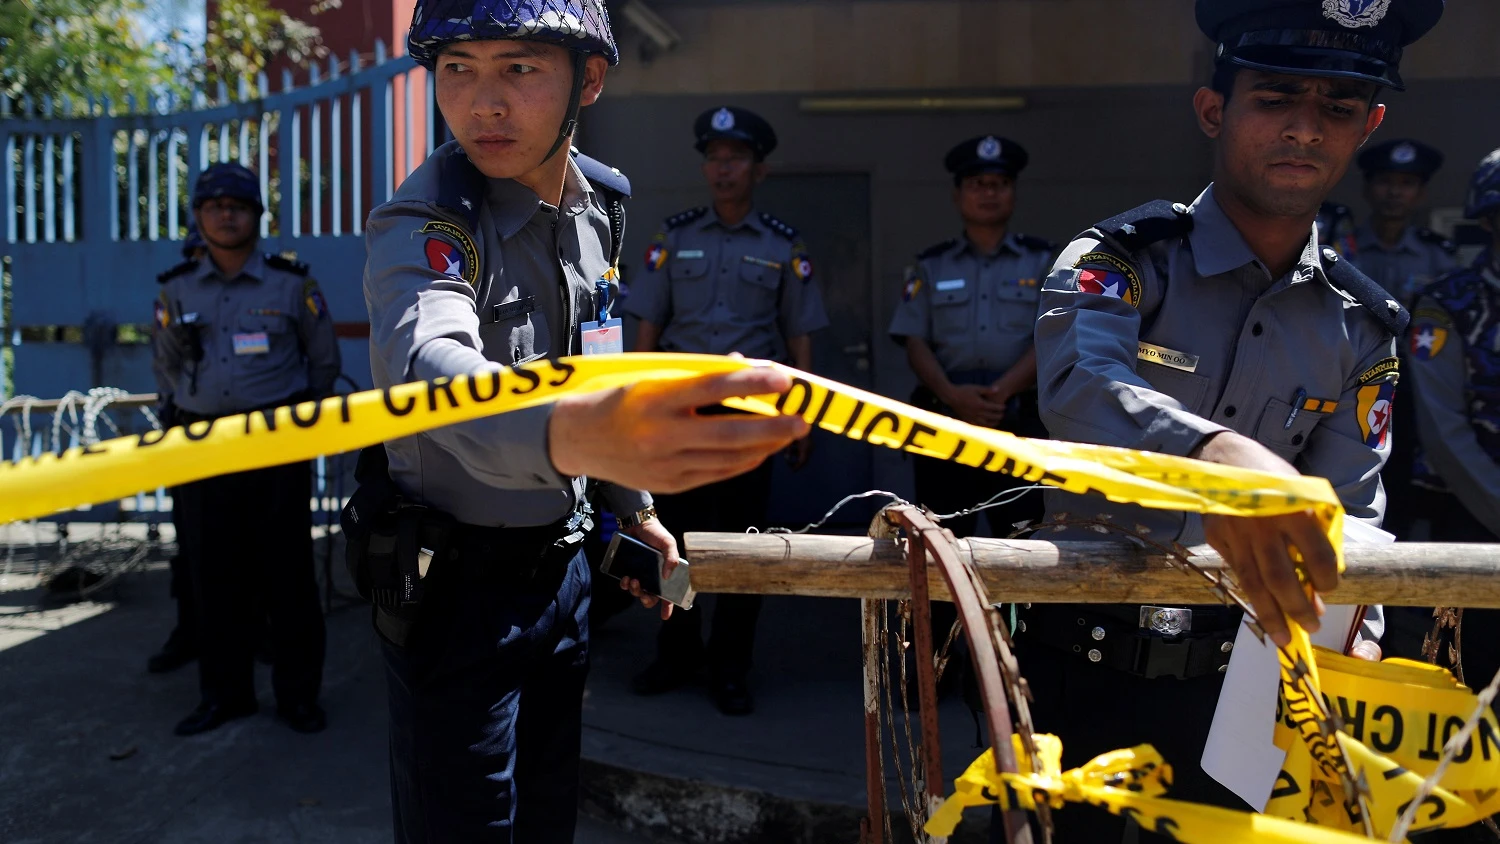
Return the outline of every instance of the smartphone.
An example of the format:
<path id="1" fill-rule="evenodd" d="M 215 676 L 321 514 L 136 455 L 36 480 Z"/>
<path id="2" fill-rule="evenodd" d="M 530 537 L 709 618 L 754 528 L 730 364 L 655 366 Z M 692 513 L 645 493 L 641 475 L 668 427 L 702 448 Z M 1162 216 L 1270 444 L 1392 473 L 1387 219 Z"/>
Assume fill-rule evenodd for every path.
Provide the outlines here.
<path id="1" fill-rule="evenodd" d="M 666 558 L 657 550 L 623 533 L 616 532 L 600 568 L 601 572 L 617 579 L 632 578 L 639 582 L 644 593 L 658 597 L 684 609 L 691 609 L 696 595 L 689 581 L 689 567 L 686 560 L 681 560 L 669 576 L 662 576 Z"/>

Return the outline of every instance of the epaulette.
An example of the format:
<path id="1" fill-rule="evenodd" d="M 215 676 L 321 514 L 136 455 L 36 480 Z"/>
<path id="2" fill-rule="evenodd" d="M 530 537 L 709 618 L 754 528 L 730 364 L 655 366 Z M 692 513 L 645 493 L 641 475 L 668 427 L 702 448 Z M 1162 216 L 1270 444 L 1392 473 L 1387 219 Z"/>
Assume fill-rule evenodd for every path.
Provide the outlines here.
<path id="1" fill-rule="evenodd" d="M 1410 314 L 1394 297 L 1363 273 L 1350 261 L 1341 259 L 1332 247 L 1324 247 L 1323 254 L 1325 272 L 1331 284 L 1361 305 L 1395 337 L 1403 337 L 1410 320 Z"/>
<path id="2" fill-rule="evenodd" d="M 631 194 L 631 185 L 629 180 L 618 168 L 614 168 L 578 152 L 575 147 L 572 151 L 573 158 L 583 176 L 596 188 L 615 193 L 621 198 L 629 198 Z"/>
<path id="3" fill-rule="evenodd" d="M 1444 237 L 1440 234 L 1427 228 L 1419 227 L 1415 231 L 1416 237 L 1421 241 L 1438 247 L 1451 256 L 1456 254 L 1457 246 L 1454 242 Z"/>
<path id="4" fill-rule="evenodd" d="M 1056 244 L 1046 239 L 1034 236 L 1022 234 L 1016 234 L 1016 242 L 1023 248 L 1034 251 L 1049 252 L 1054 252 L 1058 249 Z"/>
<path id="5" fill-rule="evenodd" d="M 950 239 L 931 246 L 918 253 L 916 257 L 918 261 L 925 260 L 938 256 L 952 249 L 958 243 L 958 239 Z"/>
<path id="6" fill-rule="evenodd" d="M 264 257 L 264 262 L 270 268 L 304 277 L 309 274 L 310 268 L 306 263 L 289 259 L 279 255 L 267 253 Z"/>
<path id="7" fill-rule="evenodd" d="M 437 205 L 450 211 L 464 221 L 469 232 L 477 231 L 481 207 L 485 194 L 486 178 L 470 160 L 461 145 L 454 144 L 452 148 L 439 162 Z"/>
<path id="8" fill-rule="evenodd" d="M 194 259 L 189 259 L 178 264 L 161 273 L 157 277 L 158 283 L 164 284 L 174 278 L 195 270 L 200 263 Z"/>
<path id="9" fill-rule="evenodd" d="M 1093 228 L 1128 253 L 1134 253 L 1156 243 L 1176 237 L 1184 237 L 1192 231 L 1193 221 L 1188 208 L 1183 204 L 1157 200 L 1143 205 L 1097 224 Z"/>
<path id="10" fill-rule="evenodd" d="M 766 212 L 761 212 L 759 216 L 762 223 L 789 241 L 795 241 L 799 233 L 797 229 L 785 223 L 774 216 Z"/>
<path id="11" fill-rule="evenodd" d="M 702 218 L 707 214 L 709 209 L 706 207 L 698 207 L 681 212 L 666 219 L 663 224 L 665 229 L 670 230 L 685 226 Z"/>

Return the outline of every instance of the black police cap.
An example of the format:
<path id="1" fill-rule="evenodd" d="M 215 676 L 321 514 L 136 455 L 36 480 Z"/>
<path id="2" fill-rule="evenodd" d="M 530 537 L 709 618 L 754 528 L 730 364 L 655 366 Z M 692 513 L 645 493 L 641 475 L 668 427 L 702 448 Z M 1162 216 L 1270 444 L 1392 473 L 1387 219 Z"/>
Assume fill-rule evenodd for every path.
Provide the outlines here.
<path id="1" fill-rule="evenodd" d="M 694 124 L 697 152 L 705 153 L 710 142 L 721 139 L 736 140 L 749 145 L 759 159 L 765 158 L 777 147 L 778 139 L 770 124 L 760 116 L 746 109 L 732 106 L 726 106 L 707 110 L 699 115 Z"/>
<path id="2" fill-rule="evenodd" d="M 956 182 L 973 175 L 986 172 L 1002 172 L 1016 177 L 1027 165 L 1029 160 L 1028 152 L 1014 141 L 993 135 L 988 135 L 967 140 L 952 148 L 945 157 L 945 167 L 953 175 Z"/>
<path id="3" fill-rule="evenodd" d="M 1404 91 L 1398 68 L 1404 47 L 1418 40 L 1438 22 L 1444 10 L 1444 0 L 1196 0 L 1196 18 L 1201 31 L 1217 42 L 1216 61 L 1251 69 L 1299 75 L 1359 79 Z"/>
<path id="4" fill-rule="evenodd" d="M 1357 160 L 1358 166 L 1367 175 L 1379 172 L 1396 172 L 1417 174 L 1425 181 L 1440 169 L 1444 161 L 1444 154 L 1432 147 L 1415 140 L 1405 139 L 1395 139 L 1368 147 L 1361 152 Z"/>

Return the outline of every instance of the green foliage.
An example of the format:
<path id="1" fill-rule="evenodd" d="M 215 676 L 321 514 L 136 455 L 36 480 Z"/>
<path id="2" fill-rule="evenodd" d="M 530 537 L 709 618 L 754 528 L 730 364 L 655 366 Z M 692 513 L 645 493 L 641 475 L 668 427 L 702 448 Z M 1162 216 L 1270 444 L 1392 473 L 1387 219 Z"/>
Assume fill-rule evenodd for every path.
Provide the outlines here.
<path id="1" fill-rule="evenodd" d="M 170 92 L 184 97 L 197 87 L 212 94 L 221 80 L 233 95 L 240 79 L 250 82 L 275 58 L 284 56 L 302 68 L 327 55 L 318 28 L 274 8 L 269 0 L 218 0 L 213 4 L 214 18 L 208 22 L 205 44 L 188 45 L 182 31 L 162 26 L 163 37 L 149 41 L 142 25 L 160 11 L 160 4 L 141 0 L 0 0 L 0 97 L 70 97 L 79 102 L 90 95 L 111 97 L 120 102 L 130 93 L 143 100 Z M 313 14 L 341 5 L 341 0 L 324 0 L 312 6 Z"/>

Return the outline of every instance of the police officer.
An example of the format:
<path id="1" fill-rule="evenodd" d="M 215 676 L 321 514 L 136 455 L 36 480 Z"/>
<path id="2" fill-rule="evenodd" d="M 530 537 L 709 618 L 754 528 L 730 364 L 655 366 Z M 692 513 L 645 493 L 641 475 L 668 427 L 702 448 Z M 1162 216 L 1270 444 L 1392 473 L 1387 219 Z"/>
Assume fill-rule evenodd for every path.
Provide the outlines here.
<path id="1" fill-rule="evenodd" d="M 1431 230 L 1414 224 L 1416 213 L 1427 204 L 1427 184 L 1444 163 L 1444 154 L 1429 145 L 1411 139 L 1396 139 L 1367 147 L 1357 158 L 1365 179 L 1365 197 L 1371 210 L 1367 223 L 1355 230 L 1354 254 L 1349 256 L 1364 273 L 1398 298 L 1404 306 L 1410 307 L 1421 289 L 1456 266 L 1454 244 Z"/>
<path id="2" fill-rule="evenodd" d="M 553 404 L 454 425 L 394 441 L 377 451 L 381 478 L 394 484 L 421 531 L 435 538 L 416 610 L 379 607 L 375 613 L 387 670 L 394 817 L 397 841 L 571 841 L 576 820 L 583 684 L 588 662 L 589 571 L 580 545 L 586 521 L 585 476 L 593 477 L 627 533 L 657 548 L 675 565 L 677 544 L 655 516 L 647 487 L 672 493 L 746 471 L 808 430 L 802 420 L 700 416 L 694 410 L 730 397 L 788 390 L 789 379 L 766 370 L 567 396 Z M 369 219 L 365 292 L 370 311 L 372 372 L 377 387 L 454 375 L 498 373 L 503 365 L 581 352 L 580 322 L 595 320 L 616 283 L 613 261 L 628 181 L 617 171 L 568 150 L 580 107 L 593 104 L 618 53 L 600 0 L 493 2 L 486 0 L 418 0 L 407 51 L 434 75 L 437 104 L 456 140 L 439 147 Z"/>
<path id="3" fill-rule="evenodd" d="M 712 206 L 697 207 L 668 218 L 645 252 L 645 272 L 632 287 L 625 309 L 640 321 L 635 350 L 730 354 L 787 362 L 804 372 L 813 369 L 811 333 L 829 324 L 810 258 L 797 230 L 754 205 L 754 191 L 767 175 L 766 159 L 778 142 L 770 123 L 747 109 L 724 105 L 704 111 L 694 123 L 697 152 L 703 155 L 702 171 L 713 197 Z M 712 697 L 724 714 L 745 715 L 754 709 L 748 682 L 756 621 L 763 598 L 757 595 L 724 595 L 717 598 L 707 655 Z M 662 496 L 656 504 L 667 520 L 684 531 L 742 532 L 748 527 L 765 525 L 773 466 L 768 460 L 751 473 L 680 496 Z M 689 680 L 704 660 L 700 609 L 677 613 L 660 630 L 657 659 L 632 682 L 636 694 L 663 694 Z M 795 470 L 807 461 L 809 439 L 797 441 L 790 456 Z"/>
<path id="4" fill-rule="evenodd" d="M 1190 205 L 1155 202 L 1100 223 L 1066 246 L 1043 290 L 1036 335 L 1042 418 L 1053 437 L 1160 452 L 1289 475 L 1328 477 L 1350 517 L 1378 524 L 1385 503 L 1378 474 L 1390 448 L 1390 411 L 1398 369 L 1394 348 L 1409 319 L 1400 304 L 1313 235 L 1318 209 L 1385 114 L 1375 99 L 1381 87 L 1399 88 L 1398 54 L 1438 22 L 1442 0 L 1393 0 L 1389 5 L 1315 0 L 1197 0 L 1197 24 L 1218 46 L 1214 83 L 1193 97 L 1200 128 L 1214 141 L 1214 182 Z M 1176 769 L 1174 797 L 1226 805 L 1243 805 L 1198 768 L 1240 614 L 1222 606 L 1158 607 L 1036 606 L 1021 611 L 1020 660 L 1035 698 L 1037 726 L 1065 737 L 1065 766 L 1077 765 L 1102 752 L 1147 741 L 1157 746 Z M 1319 613 L 1300 586 L 1289 548 L 1299 552 L 1311 585 L 1323 592 L 1337 584 L 1336 556 L 1310 513 L 1260 518 L 1204 517 L 1077 498 L 1049 492 L 1048 510 L 1144 527 L 1155 541 L 1210 544 L 1222 554 L 1273 642 L 1287 644 L 1286 616 L 1315 631 Z M 1057 812 L 1061 840 L 1118 842 L 1125 823 L 1096 811 Z M 1367 624 L 1356 653 L 1378 659 L 1376 624 Z"/>
<path id="5" fill-rule="evenodd" d="M 1453 244 L 1431 230 L 1413 225 L 1414 216 L 1427 202 L 1427 183 L 1444 161 L 1443 153 L 1416 140 L 1398 139 L 1365 148 L 1357 160 L 1365 178 L 1365 193 L 1371 212 L 1368 222 L 1355 230 L 1353 253 L 1347 256 L 1366 274 L 1410 308 L 1421 289 L 1455 266 Z M 1424 489 L 1414 477 L 1414 467 L 1421 459 L 1412 402 L 1400 402 L 1392 426 L 1399 434 L 1382 478 L 1389 497 L 1384 528 L 1406 541 L 1424 538 L 1421 525 L 1432 521 L 1454 505 L 1451 498 L 1430 470 L 1421 473 L 1433 486 Z"/>
<path id="6" fill-rule="evenodd" d="M 1440 542 L 1500 542 L 1500 257 L 1500 152 L 1498 148 L 1482 161 L 1473 176 L 1464 215 L 1480 224 L 1493 240 L 1469 267 L 1448 273 L 1420 293 L 1408 344 L 1418 426 L 1427 459 L 1416 468 L 1424 482 L 1440 481 L 1451 492 L 1450 505 L 1436 514 L 1431 539 Z M 1462 665 L 1468 684 L 1476 688 L 1488 682 L 1500 667 L 1500 610 L 1466 609 L 1462 621 Z M 1393 608 L 1386 638 L 1388 653 L 1413 659 L 1425 659 L 1420 646 L 1433 625 L 1431 609 Z M 1438 657 L 1447 662 L 1447 641 L 1438 649 Z"/>
<path id="7" fill-rule="evenodd" d="M 1040 288 L 1056 253 L 1055 244 L 1008 229 L 1016 202 L 1016 179 L 1029 161 L 1027 150 L 1011 140 L 990 135 L 964 141 L 948 152 L 944 163 L 954 182 L 953 200 L 964 225 L 963 235 L 923 250 L 906 274 L 905 288 L 889 328 L 893 340 L 905 346 L 908 362 L 920 381 L 912 404 L 972 423 L 1028 436 L 1045 436 L 1037 415 L 1036 360 L 1032 334 Z M 959 512 L 1026 482 L 932 458 L 916 457 L 915 477 L 918 502 L 940 514 Z M 1028 494 L 1007 505 L 989 511 L 993 531 L 1004 537 L 1014 524 L 1041 516 L 1041 496 Z M 978 513 L 946 522 L 958 537 L 972 535 L 977 525 Z"/>
<path id="8" fill-rule="evenodd" d="M 191 205 L 206 252 L 163 273 L 157 303 L 153 366 L 163 407 L 172 424 L 211 425 L 216 418 L 326 397 L 341 369 L 336 337 L 324 298 L 306 265 L 257 251 L 259 219 L 264 210 L 255 174 L 238 164 L 220 163 L 206 169 L 195 184 Z M 195 735 L 257 711 L 253 679 L 253 660 L 264 616 L 268 617 L 278 717 L 300 733 L 322 731 L 327 721 L 318 703 L 325 635 L 314 572 L 309 497 L 311 484 L 310 463 L 302 462 L 188 483 L 173 491 L 180 552 L 188 564 L 197 605 L 202 701 L 195 711 L 176 726 L 177 735 Z"/>

